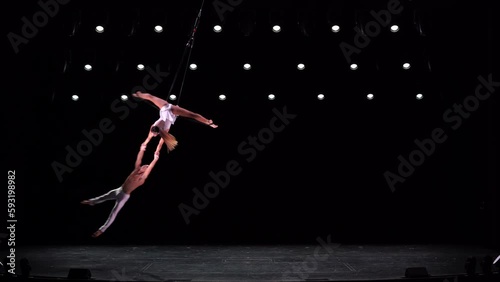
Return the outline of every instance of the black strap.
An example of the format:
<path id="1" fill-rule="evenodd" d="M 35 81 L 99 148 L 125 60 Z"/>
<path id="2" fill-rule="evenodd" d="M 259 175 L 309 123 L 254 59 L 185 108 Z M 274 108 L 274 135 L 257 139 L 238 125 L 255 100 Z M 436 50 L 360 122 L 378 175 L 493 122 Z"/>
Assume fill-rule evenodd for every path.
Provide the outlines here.
<path id="1" fill-rule="evenodd" d="M 202 3 L 193 27 L 190 37 L 187 42 L 180 62 L 175 75 L 171 86 L 168 95 L 169 97 L 172 93 L 172 91 L 176 81 L 183 62 L 186 55 L 187 53 L 188 55 L 186 65 L 184 69 L 183 77 L 181 83 L 177 99 L 177 103 L 175 104 L 179 105 L 182 92 L 187 72 L 187 68 L 188 68 L 192 51 L 194 44 L 195 39 L 195 35 L 199 25 L 203 7 L 205 0 L 202 0 Z"/>

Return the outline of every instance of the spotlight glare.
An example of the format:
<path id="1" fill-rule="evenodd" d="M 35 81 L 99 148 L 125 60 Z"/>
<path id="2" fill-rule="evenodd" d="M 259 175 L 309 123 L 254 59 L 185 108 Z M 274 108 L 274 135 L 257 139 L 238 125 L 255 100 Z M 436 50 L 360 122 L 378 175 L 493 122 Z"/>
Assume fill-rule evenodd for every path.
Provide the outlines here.
<path id="1" fill-rule="evenodd" d="M 78 101 L 79 100 L 79 96 L 77 95 L 72 95 L 72 100 L 74 101 Z"/>
<path id="2" fill-rule="evenodd" d="M 494 260 L 493 265 L 494 265 L 498 267 L 500 267 L 500 255 Z"/>
<path id="3" fill-rule="evenodd" d="M 331 28 L 332 32 L 337 33 L 340 31 L 340 26 L 338 25 L 333 25 Z"/>
<path id="4" fill-rule="evenodd" d="M 219 95 L 219 100 L 224 101 L 222 100 L 226 100 L 226 95 L 222 94 Z"/>
<path id="5" fill-rule="evenodd" d="M 407 70 L 411 68 L 411 67 L 410 63 L 404 63 L 403 65 L 403 69 Z"/>
<path id="6" fill-rule="evenodd" d="M 87 71 L 91 71 L 92 70 L 92 66 L 90 64 L 86 64 L 84 67 L 85 70 Z"/>
<path id="7" fill-rule="evenodd" d="M 213 28 L 214 32 L 219 33 L 222 31 L 222 27 L 219 25 L 215 25 Z"/>
<path id="8" fill-rule="evenodd" d="M 177 99 L 176 95 L 172 94 L 169 96 L 170 101 L 171 100 L 176 100 Z"/>
<path id="9" fill-rule="evenodd" d="M 325 98 L 324 94 L 318 94 L 317 96 L 318 100 L 323 100 Z"/>
<path id="10" fill-rule="evenodd" d="M 245 63 L 243 67 L 245 70 L 250 70 L 251 69 L 251 65 L 249 63 Z"/>
<path id="11" fill-rule="evenodd" d="M 128 96 L 126 95 L 121 95 L 121 97 L 120 97 L 122 101 L 127 101 L 128 100 Z"/>
<path id="12" fill-rule="evenodd" d="M 137 69 L 142 71 L 143 69 L 144 71 L 145 66 L 142 64 L 138 64 L 137 67 Z"/>
<path id="13" fill-rule="evenodd" d="M 278 33 L 281 31 L 281 27 L 278 25 L 274 25 L 272 29 L 273 29 L 273 32 Z"/>
<path id="14" fill-rule="evenodd" d="M 161 25 L 157 25 L 154 27 L 154 31 L 157 33 L 161 33 L 163 31 L 163 27 Z"/>
<path id="15" fill-rule="evenodd" d="M 104 31 L 104 27 L 100 25 L 98 25 L 97 27 L 96 25 L 95 31 L 98 33 L 103 33 Z"/>
<path id="16" fill-rule="evenodd" d="M 367 95 L 367 99 L 370 100 L 372 100 L 374 97 L 374 95 L 370 93 L 370 94 Z"/>
<path id="17" fill-rule="evenodd" d="M 350 65 L 350 69 L 353 70 L 357 70 L 358 69 L 358 65 L 355 63 L 354 63 Z"/>
<path id="18" fill-rule="evenodd" d="M 416 95 L 416 99 L 419 100 L 423 99 L 423 94 L 420 93 Z"/>
<path id="19" fill-rule="evenodd" d="M 274 100 L 275 99 L 275 95 L 273 94 L 269 94 L 268 97 L 269 100 Z"/>
<path id="20" fill-rule="evenodd" d="M 196 70 L 197 69 L 197 65 L 193 63 L 191 64 L 190 65 L 190 69 L 192 70 Z"/>
<path id="21" fill-rule="evenodd" d="M 391 32 L 398 32 L 399 30 L 399 26 L 397 25 L 392 25 L 390 28 Z"/>
<path id="22" fill-rule="evenodd" d="M 301 63 L 297 65 L 297 69 L 300 70 L 304 70 L 305 69 L 305 65 Z"/>

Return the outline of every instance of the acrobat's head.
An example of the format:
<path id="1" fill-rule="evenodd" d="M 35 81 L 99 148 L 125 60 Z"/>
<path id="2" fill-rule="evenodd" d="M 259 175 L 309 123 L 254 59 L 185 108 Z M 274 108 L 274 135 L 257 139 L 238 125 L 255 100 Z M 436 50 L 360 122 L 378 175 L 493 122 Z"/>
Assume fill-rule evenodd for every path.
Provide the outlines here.
<path id="1" fill-rule="evenodd" d="M 139 174 L 143 174 L 148 169 L 149 165 L 142 165 L 139 169 L 137 173 Z"/>
<path id="2" fill-rule="evenodd" d="M 160 130 L 158 126 L 157 125 L 153 125 L 151 128 L 151 131 L 155 137 L 160 133 Z"/>

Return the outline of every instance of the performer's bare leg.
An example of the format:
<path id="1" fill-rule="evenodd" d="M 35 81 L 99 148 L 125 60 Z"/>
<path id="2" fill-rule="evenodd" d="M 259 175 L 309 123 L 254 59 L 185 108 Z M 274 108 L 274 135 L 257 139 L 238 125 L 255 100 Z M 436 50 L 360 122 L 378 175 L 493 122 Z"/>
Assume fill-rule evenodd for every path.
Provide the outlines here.
<path id="1" fill-rule="evenodd" d="M 189 118 L 194 119 L 200 122 L 201 123 L 208 125 L 214 128 L 218 127 L 214 124 L 212 120 L 208 119 L 201 115 L 197 113 L 193 112 L 181 107 L 176 105 L 172 105 L 172 112 L 176 115 Z"/>
<path id="2" fill-rule="evenodd" d="M 135 97 L 150 101 L 151 102 L 160 109 L 164 106 L 169 104 L 168 101 L 152 95 L 148 93 L 143 93 L 139 91 L 135 92 L 137 93 L 132 94 L 133 97 Z"/>
<path id="3" fill-rule="evenodd" d="M 210 120 L 197 113 L 193 112 L 181 107 L 176 105 L 172 105 L 172 111 L 174 115 L 185 117 L 197 120 L 199 122 L 210 126 L 217 129 L 218 126 L 214 124 L 212 120 Z M 148 93 L 144 93 L 137 91 L 136 93 L 132 94 L 132 96 L 147 100 L 153 103 L 160 109 L 164 106 L 169 104 L 168 101 L 162 99 L 158 97 L 152 95 Z"/>

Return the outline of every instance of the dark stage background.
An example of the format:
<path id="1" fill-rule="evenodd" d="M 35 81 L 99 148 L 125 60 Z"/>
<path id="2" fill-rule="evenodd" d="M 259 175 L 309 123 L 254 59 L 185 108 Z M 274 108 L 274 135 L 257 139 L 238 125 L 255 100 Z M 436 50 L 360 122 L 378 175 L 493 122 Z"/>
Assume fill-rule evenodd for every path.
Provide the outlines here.
<path id="1" fill-rule="evenodd" d="M 214 33 L 211 28 L 221 20 L 214 1 L 206 1 L 190 59 L 199 66 L 195 71 L 188 70 L 180 92 L 184 68 L 180 60 L 202 1 L 133 1 L 128 4 L 98 6 L 98 1 L 67 1 L 26 44 L 20 44 L 16 55 L 9 40 L 8 58 L 14 68 L 8 71 L 5 110 L 7 129 L 7 170 L 16 170 L 16 233 L 18 244 L 97 244 L 314 243 L 317 237 L 330 235 L 334 242 L 386 243 L 424 242 L 437 243 L 477 243 L 498 246 L 497 122 L 498 90 L 464 118 L 442 119 L 445 112 L 474 94 L 481 75 L 485 78 L 497 71 L 494 40 L 499 33 L 493 22 L 494 12 L 487 2 L 431 1 L 402 1 L 403 13 L 392 16 L 402 29 L 393 35 L 386 27 L 352 58 L 360 64 L 360 70 L 351 71 L 339 45 L 343 42 L 354 46 L 356 24 L 374 22 L 368 12 L 386 10 L 388 1 L 232 1 L 233 8 L 223 13 L 223 33 Z M 78 203 L 120 186 L 133 167 L 136 154 L 151 124 L 158 118 L 158 111 L 147 102 L 119 100 L 121 94 L 130 94 L 143 84 L 146 73 L 137 71 L 134 66 L 140 62 L 163 74 L 161 83 L 150 87 L 148 92 L 166 99 L 174 80 L 174 93 L 182 93 L 179 101 L 171 101 L 214 120 L 220 127 L 215 129 L 180 118 L 170 130 L 179 140 L 179 148 L 168 154 L 165 149 L 147 182 L 134 192 L 111 227 L 97 240 L 89 236 L 103 224 L 114 203 L 109 202 L 91 207 Z M 406 159 L 419 148 L 414 141 L 432 138 L 432 131 L 441 129 L 446 137 L 392 192 L 383 174 L 388 171 L 398 174 L 399 155 Z M 21 35 L 24 17 L 31 20 L 41 8 L 35 1 L 26 1 L 9 10 L 8 31 Z M 195 213 L 187 225 L 178 207 L 182 203 L 193 207 L 194 189 L 202 191 L 209 182 L 220 189 Z M 67 165 L 68 148 L 85 153 L 58 179 L 53 164 Z M 211 173 L 227 174 L 228 165 L 237 163 L 239 170 L 226 179 L 225 188 L 213 184 Z M 275 35 L 271 30 L 271 19 L 283 15 L 283 31 Z M 94 33 L 94 24 L 108 13 L 105 33 Z M 152 30 L 156 19 L 164 19 L 165 31 L 156 35 Z M 340 14 L 341 33 L 332 33 L 328 26 Z M 143 161 L 150 162 L 157 139 L 152 140 Z M 302 15 L 309 36 L 302 34 L 297 21 Z M 406 57 L 414 64 L 407 72 L 399 67 Z M 89 73 L 82 69 L 85 62 L 93 61 L 95 69 Z M 244 20 L 255 16 L 253 31 Z M 288 113 L 285 125 L 275 113 Z M 108 120 L 109 132 L 105 133 L 99 125 Z M 258 147 L 248 142 L 254 136 L 260 141 Z M 242 69 L 245 62 L 253 64 L 250 72 Z M 93 132 L 94 145 L 83 132 Z M 130 32 L 139 10 L 135 34 Z M 75 92 L 81 97 L 77 103 L 70 99 Z M 305 70 L 297 71 L 296 64 L 305 63 Z M 275 93 L 276 100 L 267 100 L 267 93 Z M 366 93 L 375 93 L 374 100 L 366 100 Z M 217 100 L 220 93 L 228 95 L 225 101 Z M 423 93 L 423 100 L 415 100 L 416 93 Z M 324 101 L 316 98 L 318 92 L 325 95 Z"/>

